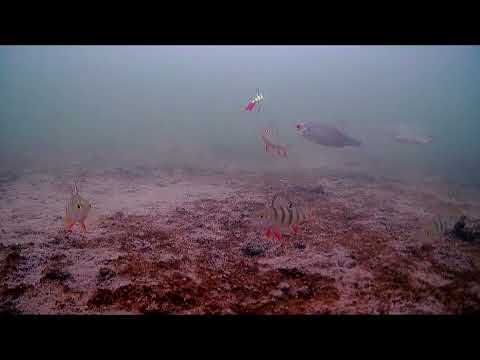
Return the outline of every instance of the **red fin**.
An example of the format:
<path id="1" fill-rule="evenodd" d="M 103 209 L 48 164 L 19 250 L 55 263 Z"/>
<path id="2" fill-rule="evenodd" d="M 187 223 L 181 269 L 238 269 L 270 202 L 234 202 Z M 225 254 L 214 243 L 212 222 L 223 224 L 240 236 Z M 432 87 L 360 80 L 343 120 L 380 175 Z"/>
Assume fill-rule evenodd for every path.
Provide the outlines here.
<path id="1" fill-rule="evenodd" d="M 279 232 L 275 230 L 274 231 L 274 235 L 277 240 L 281 240 L 282 238 L 282 234 Z"/>
<path id="2" fill-rule="evenodd" d="M 312 211 L 309 211 L 308 216 L 308 221 L 310 222 L 314 220 L 315 219 L 314 215 Z"/>
<path id="3" fill-rule="evenodd" d="M 291 228 L 291 230 L 293 234 L 297 234 L 297 227 L 294 225 L 292 225 Z"/>
<path id="4" fill-rule="evenodd" d="M 272 237 L 272 230 L 269 228 L 268 228 L 265 233 L 265 236 L 269 239 L 273 238 Z"/>
<path id="5" fill-rule="evenodd" d="M 73 222 L 70 218 L 66 217 L 65 220 L 65 224 L 68 231 L 72 231 L 73 225 L 74 227 L 75 222 Z"/>
<path id="6" fill-rule="evenodd" d="M 295 235 L 301 232 L 301 228 L 296 224 L 292 226 L 292 231 Z"/>

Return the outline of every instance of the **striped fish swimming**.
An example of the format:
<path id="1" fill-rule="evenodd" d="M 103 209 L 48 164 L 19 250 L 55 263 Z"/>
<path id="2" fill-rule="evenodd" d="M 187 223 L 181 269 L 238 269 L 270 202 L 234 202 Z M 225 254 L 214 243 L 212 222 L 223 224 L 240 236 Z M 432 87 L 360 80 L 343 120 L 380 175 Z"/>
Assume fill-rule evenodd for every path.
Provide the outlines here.
<path id="1" fill-rule="evenodd" d="M 68 230 L 71 231 L 74 225 L 77 223 L 82 226 L 83 232 L 86 232 L 86 227 L 85 222 L 90 212 L 92 206 L 90 202 L 82 197 L 79 193 L 76 183 L 74 182 L 71 196 L 69 200 L 67 201 L 65 217 L 64 220 Z"/>
<path id="2" fill-rule="evenodd" d="M 284 204 L 275 201 L 277 197 L 274 197 L 270 206 L 267 206 L 254 214 L 254 221 L 259 225 L 265 229 L 265 234 L 269 240 L 273 237 L 278 240 L 282 239 L 282 234 L 290 229 L 292 234 L 296 234 L 300 232 L 300 225 L 311 219 L 311 213 L 303 208 L 295 205 L 289 201 Z"/>
<path id="3" fill-rule="evenodd" d="M 420 233 L 418 234 L 419 240 L 423 243 L 430 243 L 448 234 L 454 230 L 455 224 L 461 219 L 457 216 L 436 216 L 432 221 L 428 223 L 420 229 Z"/>
<path id="4" fill-rule="evenodd" d="M 272 154 L 274 156 L 284 157 L 284 158 L 288 157 L 288 151 L 287 147 L 278 143 L 278 139 L 277 138 L 273 133 L 272 129 L 267 128 L 263 130 L 261 134 L 261 138 L 265 146 L 265 151 L 268 153 Z"/>

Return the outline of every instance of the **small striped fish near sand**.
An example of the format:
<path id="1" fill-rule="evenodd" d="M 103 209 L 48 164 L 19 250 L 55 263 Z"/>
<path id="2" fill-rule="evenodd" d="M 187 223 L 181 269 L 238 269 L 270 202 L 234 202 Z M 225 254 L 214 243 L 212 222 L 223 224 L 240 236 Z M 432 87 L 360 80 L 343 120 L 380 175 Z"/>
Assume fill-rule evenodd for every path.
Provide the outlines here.
<path id="1" fill-rule="evenodd" d="M 299 226 L 313 218 L 311 212 L 301 207 L 295 205 L 289 201 L 285 204 L 276 203 L 279 194 L 276 194 L 272 201 L 271 205 L 255 213 L 254 217 L 257 223 L 266 229 L 265 234 L 268 239 L 274 238 L 278 240 L 282 239 L 282 233 L 290 229 L 292 234 L 298 234 L 301 230 Z"/>
<path id="2" fill-rule="evenodd" d="M 417 235 L 418 240 L 425 244 L 430 244 L 434 241 L 439 239 L 453 231 L 455 224 L 462 218 L 457 216 L 436 216 L 433 220 L 422 227 Z"/>
<path id="3" fill-rule="evenodd" d="M 77 223 L 82 227 L 83 232 L 86 232 L 86 227 L 85 222 L 90 212 L 92 207 L 90 202 L 82 197 L 79 193 L 76 182 L 74 182 L 72 189 L 72 193 L 70 198 L 67 202 L 66 206 L 66 210 L 64 220 L 66 226 L 69 231 L 71 231 L 74 225 Z"/>

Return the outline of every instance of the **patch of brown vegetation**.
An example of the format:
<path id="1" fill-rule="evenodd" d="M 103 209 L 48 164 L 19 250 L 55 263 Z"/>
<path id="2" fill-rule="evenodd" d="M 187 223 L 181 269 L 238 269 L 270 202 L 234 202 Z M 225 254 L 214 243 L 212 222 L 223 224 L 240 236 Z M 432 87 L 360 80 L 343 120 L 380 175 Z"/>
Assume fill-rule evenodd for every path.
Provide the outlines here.
<path id="1" fill-rule="evenodd" d="M 51 256 L 47 265 L 43 267 L 41 282 L 59 282 L 61 283 L 72 278 L 72 275 L 67 271 L 64 268 L 67 262 L 67 257 L 63 254 L 56 254 Z"/>
<path id="2" fill-rule="evenodd" d="M 137 284 L 133 283 L 122 286 L 114 290 L 100 288 L 96 290 L 94 294 L 88 301 L 87 305 L 92 308 L 100 308 L 111 307 L 131 311 L 146 313 L 172 313 L 191 308 L 195 303 L 195 296 L 193 282 L 189 279 L 178 273 L 164 279 L 156 284 Z"/>
<path id="3" fill-rule="evenodd" d="M 126 215 L 122 212 L 116 212 L 115 214 L 101 218 L 99 223 L 99 227 L 107 231 L 105 235 L 91 239 L 88 246 L 119 246 L 122 251 L 127 251 L 141 247 L 164 247 L 171 239 L 171 234 L 154 224 L 153 217 L 138 215 Z"/>

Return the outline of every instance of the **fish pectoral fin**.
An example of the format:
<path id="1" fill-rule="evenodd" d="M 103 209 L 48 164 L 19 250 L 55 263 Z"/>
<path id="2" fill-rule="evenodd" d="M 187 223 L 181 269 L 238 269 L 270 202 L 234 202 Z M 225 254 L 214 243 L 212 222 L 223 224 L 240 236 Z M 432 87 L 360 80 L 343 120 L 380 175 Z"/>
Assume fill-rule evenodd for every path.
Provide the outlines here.
<path id="1" fill-rule="evenodd" d="M 75 224 L 75 222 L 70 220 L 69 221 L 65 223 L 68 231 L 71 231 Z"/>
<path id="2" fill-rule="evenodd" d="M 82 227 L 82 231 L 85 232 L 87 231 L 86 226 L 87 225 L 83 222 L 80 223 L 80 224 Z"/>
<path id="3" fill-rule="evenodd" d="M 64 221 L 65 225 L 69 231 L 70 230 L 73 228 L 73 227 L 75 223 L 69 216 L 65 216 Z"/>
<path id="4" fill-rule="evenodd" d="M 274 235 L 277 240 L 281 240 L 282 239 L 282 235 L 281 232 L 274 230 L 273 233 L 274 231 Z"/>
<path id="5" fill-rule="evenodd" d="M 292 225 L 291 229 L 293 234 L 297 235 L 296 234 L 298 233 L 298 229 L 299 229 L 297 225 Z"/>

